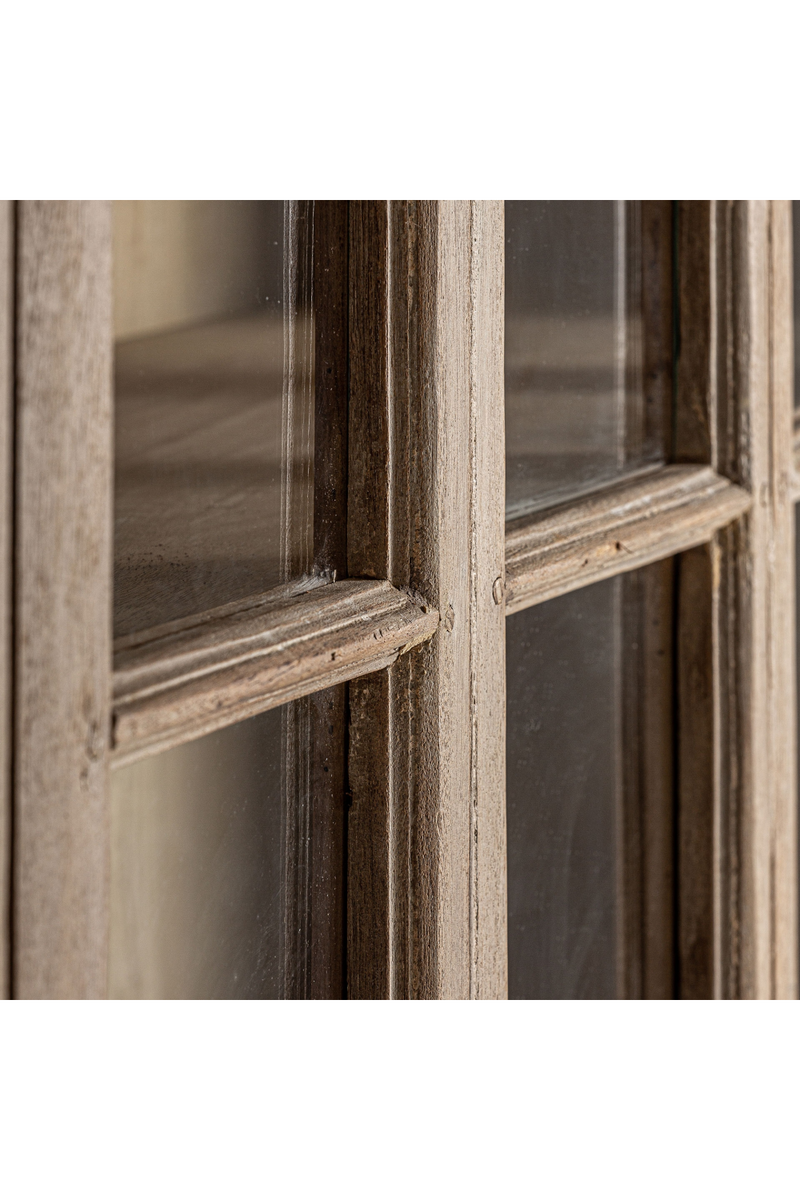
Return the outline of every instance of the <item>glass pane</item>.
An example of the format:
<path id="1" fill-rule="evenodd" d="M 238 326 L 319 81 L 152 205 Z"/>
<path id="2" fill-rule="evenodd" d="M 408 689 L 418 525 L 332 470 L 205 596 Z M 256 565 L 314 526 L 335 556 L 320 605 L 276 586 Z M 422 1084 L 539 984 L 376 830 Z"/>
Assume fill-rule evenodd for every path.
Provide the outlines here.
<path id="1" fill-rule="evenodd" d="M 620 633 L 621 579 L 615 578 L 569 594 L 507 618 L 507 787 L 509 934 L 509 994 L 511 998 L 614 998 L 616 994 L 617 879 L 616 868 L 617 811 L 620 799 L 621 676 Z"/>
<path id="2" fill-rule="evenodd" d="M 284 905 L 281 770 L 282 710 L 275 710 L 118 770 L 112 774 L 111 811 L 112 834 L 109 993 L 112 998 L 263 999 L 280 997 Z"/>
<path id="3" fill-rule="evenodd" d="M 511 517 L 586 489 L 661 456 L 660 439 L 646 425 L 642 382 L 641 253 L 640 204 L 622 201 L 506 201 L 505 403 L 506 407 L 507 511 Z"/>
<path id="4" fill-rule="evenodd" d="M 115 633 L 125 634 L 268 589 L 307 564 L 310 540 L 313 366 L 307 299 L 310 250 L 303 205 L 271 201 L 124 201 L 114 205 L 116 495 L 115 500 Z"/>

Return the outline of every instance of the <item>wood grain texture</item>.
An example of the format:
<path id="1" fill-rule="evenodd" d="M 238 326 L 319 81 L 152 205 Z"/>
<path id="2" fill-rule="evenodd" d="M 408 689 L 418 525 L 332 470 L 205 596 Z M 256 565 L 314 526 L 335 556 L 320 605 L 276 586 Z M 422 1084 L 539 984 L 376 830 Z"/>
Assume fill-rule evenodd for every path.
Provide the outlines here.
<path id="1" fill-rule="evenodd" d="M 510 613 L 622 572 L 630 571 L 709 540 L 716 530 L 738 517 L 750 507 L 750 495 L 707 467 L 673 465 L 644 472 L 574 501 L 506 524 L 506 610 Z"/>
<path id="2" fill-rule="evenodd" d="M 670 458 L 672 448 L 674 347 L 673 261 L 674 201 L 641 201 L 642 247 L 642 358 L 645 407 L 645 423 L 650 437 L 663 446 L 665 457 Z"/>
<path id="3" fill-rule="evenodd" d="M 675 910 L 674 847 L 674 742 L 673 651 L 675 622 L 673 608 L 675 559 L 665 559 L 622 577 L 622 787 L 619 844 L 619 957 L 618 996 L 630 999 L 670 999 L 674 997 L 674 914 Z"/>
<path id="4" fill-rule="evenodd" d="M 679 363 L 677 456 L 695 457 L 702 442 L 712 467 L 752 494 L 753 505 L 739 521 L 718 533 L 711 548 L 685 556 L 679 565 L 678 710 L 680 904 L 678 957 L 681 995 L 754 998 L 795 996 L 797 987 L 796 811 L 792 470 L 793 444 L 790 209 L 785 202 L 698 202 L 681 207 L 681 219 L 693 228 L 681 262 L 680 351 L 699 373 L 691 378 Z"/>
<path id="5" fill-rule="evenodd" d="M 666 999 L 674 997 L 675 830 L 674 809 L 674 558 L 664 558 L 621 576 L 621 670 L 622 726 L 617 855 L 618 870 L 617 941 L 618 961 L 617 994 L 624 999 Z M 674 263 L 674 204 L 670 201 L 646 201 L 641 204 L 640 254 L 641 258 L 641 345 L 645 441 L 668 459 L 672 450 L 674 353 L 673 303 Z M 638 262 L 634 247 L 629 248 L 629 265 Z M 635 294 L 628 301 L 631 314 L 637 313 Z"/>
<path id="6" fill-rule="evenodd" d="M 677 214 L 677 304 L 679 315 L 679 343 L 676 367 L 678 402 L 675 406 L 673 456 L 677 461 L 716 464 L 716 408 L 709 405 L 709 397 L 715 394 L 717 379 L 716 343 L 714 336 L 718 311 L 716 264 L 716 204 L 705 201 L 679 202 Z"/>
<path id="7" fill-rule="evenodd" d="M 116 641 L 114 659 L 114 762 L 122 763 L 172 746 L 315 691 L 388 665 L 411 647 L 431 637 L 438 625 L 438 613 L 383 581 L 344 581 L 312 587 L 302 579 L 265 594 Z"/>
<path id="8" fill-rule="evenodd" d="M 13 340 L 14 318 L 15 204 L 3 200 L 0 204 L 0 997 L 7 998 L 11 995 L 11 824 L 12 712 L 12 655 L 13 477 L 13 376 L 14 354 Z"/>
<path id="9" fill-rule="evenodd" d="M 743 992 L 748 995 L 770 995 L 781 999 L 797 997 L 797 765 L 795 689 L 794 514 L 791 499 L 793 400 L 792 227 L 790 202 L 776 201 L 747 207 L 748 273 L 760 290 L 750 298 L 751 329 L 758 329 L 761 354 L 750 359 L 751 395 L 762 394 L 761 423 L 750 422 L 754 443 L 751 459 L 763 478 L 751 482 L 757 500 L 751 518 L 754 528 L 755 665 L 760 676 L 753 698 L 754 783 L 752 817 L 749 811 L 744 846 L 746 900 L 752 904 L 752 920 L 743 950 Z"/>
<path id="10" fill-rule="evenodd" d="M 484 998 L 506 996 L 503 545 L 504 457 L 502 379 L 503 211 L 496 202 L 365 202 L 351 205 L 351 363 L 348 552 L 350 574 L 382 576 L 423 596 L 443 614 L 436 637 L 381 676 L 371 675 L 350 685 L 348 985 L 350 998 Z"/>
<path id="11" fill-rule="evenodd" d="M 111 434 L 111 230 L 109 206 L 93 202 L 23 202 L 18 209 L 16 572 L 14 903 L 14 994 L 21 998 L 85 998 L 105 995 L 108 911 L 108 733 L 110 712 L 112 439 Z"/>
<path id="12" fill-rule="evenodd" d="M 284 892 L 285 896 L 283 994 L 288 999 L 341 999 L 345 996 L 346 858 L 346 742 L 347 684 L 341 684 L 313 693 L 286 706 L 283 719 L 284 753 L 285 844 Z M 348 301 L 348 203 L 344 201 L 314 201 L 313 210 L 312 296 L 314 349 L 313 559 L 315 572 L 336 580 L 347 575 Z"/>

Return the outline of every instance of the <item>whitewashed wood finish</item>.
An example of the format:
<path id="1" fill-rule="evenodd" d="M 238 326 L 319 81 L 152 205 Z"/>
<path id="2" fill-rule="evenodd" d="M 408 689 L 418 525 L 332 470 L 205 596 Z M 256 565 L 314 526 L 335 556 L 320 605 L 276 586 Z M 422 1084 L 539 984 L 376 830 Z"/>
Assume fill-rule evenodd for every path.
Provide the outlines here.
<path id="1" fill-rule="evenodd" d="M 797 995 L 796 804 L 792 469 L 793 447 L 790 210 L 785 202 L 723 202 L 687 202 L 680 207 L 681 353 L 678 381 L 677 454 L 709 463 L 753 496 L 752 508 L 738 521 L 719 532 L 710 545 L 682 555 L 678 565 L 678 679 L 679 909 L 678 952 L 681 995 L 688 998 L 765 998 Z"/>
<path id="2" fill-rule="evenodd" d="M 11 629 L 12 598 L 13 442 L 13 400 L 14 202 L 2 201 L 0 205 L 0 997 L 8 998 L 11 988 L 11 949 L 10 942 L 11 912 L 11 718 L 12 652 Z"/>
<path id="3" fill-rule="evenodd" d="M 178 744 L 334 684 L 389 666 L 398 656 L 431 637 L 438 626 L 439 614 L 383 581 L 343 581 L 310 588 L 301 580 L 259 596 L 116 641 L 114 675 L 114 763 L 123 763 Z"/>
<path id="4" fill-rule="evenodd" d="M 709 540 L 715 532 L 750 508 L 750 495 L 707 467 L 674 465 L 650 470 L 566 504 L 509 522 L 506 529 L 506 609 L 509 614 L 605 578 L 638 568 Z"/>
<path id="5" fill-rule="evenodd" d="M 794 515 L 791 499 L 793 400 L 791 218 L 790 202 L 750 202 L 742 215 L 739 252 L 748 279 L 747 302 L 740 314 L 740 345 L 751 348 L 745 364 L 750 436 L 750 486 L 756 501 L 749 519 L 749 567 L 743 585 L 751 587 L 751 692 L 746 713 L 752 745 L 751 790 L 744 795 L 742 854 L 742 995 L 748 997 L 797 998 L 797 872 L 794 553 Z"/>
<path id="6" fill-rule="evenodd" d="M 506 704 L 504 518 L 505 509 L 504 344 L 504 207 L 502 202 L 471 203 L 472 224 L 470 382 L 471 405 L 470 484 L 470 570 L 471 788 L 472 806 L 471 855 L 471 955 L 470 996 L 476 999 L 507 999 L 507 915 L 505 709 Z"/>
<path id="7" fill-rule="evenodd" d="M 349 995 L 353 998 L 483 998 L 506 996 L 503 548 L 504 453 L 502 379 L 503 209 L 496 202 L 379 202 L 354 205 L 351 226 L 351 411 L 348 552 L 350 574 L 386 576 L 397 585 L 411 586 L 442 613 L 438 634 L 384 676 L 372 675 L 351 685 L 348 962 Z"/>
<path id="8" fill-rule="evenodd" d="M 14 994 L 21 998 L 102 998 L 106 989 L 108 894 L 108 735 L 110 715 L 112 445 L 111 432 L 111 230 L 109 205 L 97 202 L 22 202 L 18 207 L 18 242 L 15 649 Z"/>

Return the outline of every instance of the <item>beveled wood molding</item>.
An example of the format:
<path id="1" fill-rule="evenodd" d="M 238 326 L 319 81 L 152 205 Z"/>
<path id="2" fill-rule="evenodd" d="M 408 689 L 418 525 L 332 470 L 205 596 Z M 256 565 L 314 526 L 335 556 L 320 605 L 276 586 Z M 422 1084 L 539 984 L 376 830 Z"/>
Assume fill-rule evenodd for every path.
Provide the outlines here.
<path id="1" fill-rule="evenodd" d="M 794 418 L 794 429 L 793 458 L 794 472 L 792 480 L 792 497 L 795 502 L 800 501 L 800 411 L 795 411 Z"/>
<path id="2" fill-rule="evenodd" d="M 401 654 L 431 637 L 439 624 L 438 612 L 382 580 L 349 580 L 310 587 L 308 579 L 277 588 L 267 593 L 117 640 L 114 653 L 112 759 L 115 767 L 179 744 L 316 691 L 392 665 Z"/>
<path id="3" fill-rule="evenodd" d="M 671 465 L 645 471 L 585 497 L 506 523 L 506 612 L 510 614 L 584 586 L 655 562 L 709 541 L 715 532 L 746 512 L 751 507 L 751 495 L 705 466 Z"/>

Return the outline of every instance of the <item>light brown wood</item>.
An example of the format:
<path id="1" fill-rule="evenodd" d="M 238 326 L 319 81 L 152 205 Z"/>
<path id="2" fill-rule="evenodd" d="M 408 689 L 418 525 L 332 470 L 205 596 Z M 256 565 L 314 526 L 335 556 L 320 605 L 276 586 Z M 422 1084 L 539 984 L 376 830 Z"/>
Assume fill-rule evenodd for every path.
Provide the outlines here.
<path id="1" fill-rule="evenodd" d="M 472 223 L 470 385 L 471 398 L 470 562 L 471 800 L 471 960 L 470 995 L 476 999 L 507 999 L 507 923 L 505 706 L 506 702 L 504 538 L 505 512 L 505 450 L 503 405 L 504 339 L 504 204 L 472 202 Z"/>
<path id="2" fill-rule="evenodd" d="M 11 789 L 12 711 L 11 707 L 12 669 L 12 624 L 13 502 L 13 382 L 14 228 L 15 206 L 13 202 L 3 200 L 0 204 L 0 997 L 9 998 L 11 989 Z"/>
<path id="3" fill-rule="evenodd" d="M 758 413 L 751 416 L 753 493 L 757 500 L 752 513 L 754 660 L 752 706 L 749 714 L 753 730 L 753 793 L 744 815 L 743 866 L 745 933 L 742 966 L 742 994 L 783 999 L 797 997 L 797 767 L 795 687 L 794 518 L 791 496 L 793 402 L 792 229 L 790 202 L 748 205 L 746 230 L 747 266 L 752 285 L 748 308 L 751 336 L 758 335 L 749 363 L 750 396 L 762 398 Z"/>
<path id="4" fill-rule="evenodd" d="M 503 205 L 493 202 L 367 202 L 351 205 L 351 399 L 348 546 L 349 573 L 388 578 L 421 594 L 443 614 L 439 631 L 429 644 L 404 657 L 387 675 L 372 675 L 351 684 L 348 964 L 350 998 L 485 998 L 506 996 L 504 730 L 502 294 Z"/>
<path id="5" fill-rule="evenodd" d="M 750 507 L 750 495 L 707 467 L 674 465 L 647 471 L 569 503 L 509 522 L 506 528 L 506 611 L 511 613 L 613 575 L 632 570 L 709 540 L 715 531 L 736 518 Z"/>
<path id="6" fill-rule="evenodd" d="M 415 645 L 430 638 L 438 626 L 438 612 L 382 581 L 345 581 L 334 583 L 305 579 L 279 587 L 268 593 L 117 640 L 114 657 L 114 762 L 120 764 L 169 747 L 337 683 L 389 665 Z"/>
<path id="7" fill-rule="evenodd" d="M 752 507 L 743 518 L 717 535 L 711 548 L 684 555 L 679 565 L 678 606 L 679 946 L 679 985 L 681 996 L 764 998 L 797 995 L 796 800 L 792 481 L 793 455 L 791 284 L 791 220 L 788 202 L 695 202 L 681 206 L 682 238 L 680 321 L 683 365 L 679 364 L 677 456 L 700 456 L 754 497 Z"/>
<path id="8" fill-rule="evenodd" d="M 18 206 L 16 502 L 17 506 L 15 616 L 14 994 L 21 998 L 103 997 L 106 989 L 108 898 L 108 735 L 110 711 L 112 442 L 111 437 L 111 224 L 108 204 L 91 202 L 24 202 Z"/>

